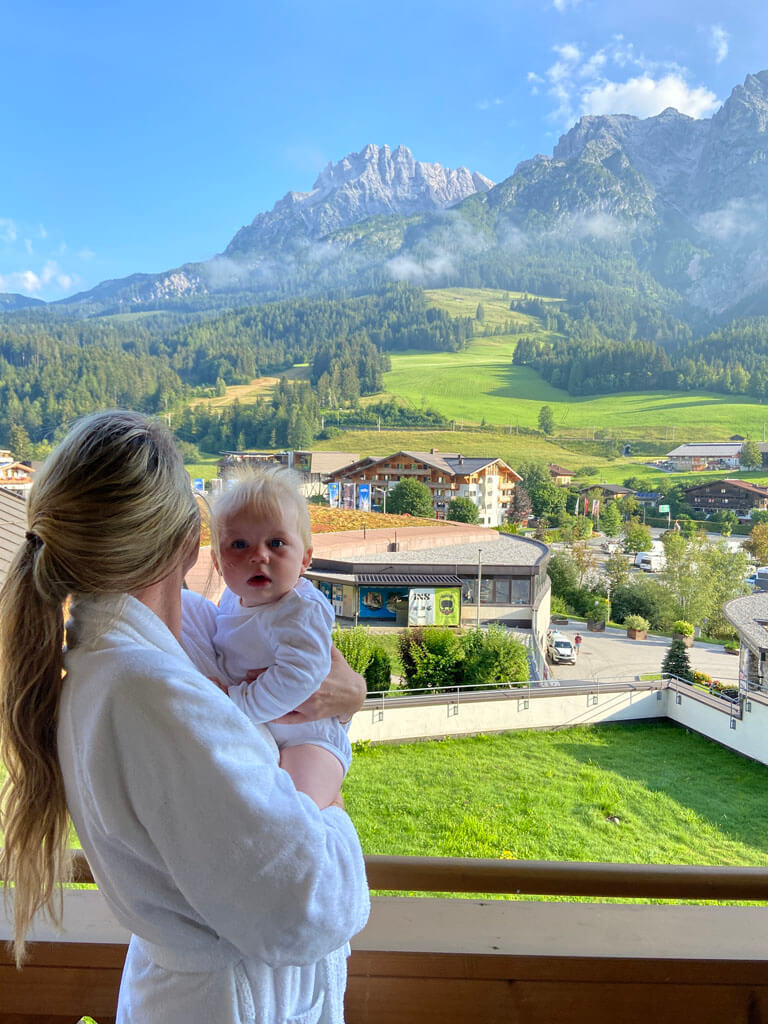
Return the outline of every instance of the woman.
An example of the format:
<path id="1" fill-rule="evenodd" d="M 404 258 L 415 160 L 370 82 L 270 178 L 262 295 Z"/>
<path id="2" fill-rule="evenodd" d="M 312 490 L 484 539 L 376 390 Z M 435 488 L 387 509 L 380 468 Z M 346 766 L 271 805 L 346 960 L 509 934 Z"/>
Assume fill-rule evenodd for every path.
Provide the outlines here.
<path id="1" fill-rule="evenodd" d="M 79 422 L 44 465 L 28 499 L 28 532 L 0 593 L 0 756 L 8 771 L 2 824 L 5 834 L 1 877 L 14 883 L 15 945 L 18 963 L 23 960 L 25 933 L 39 908 L 60 916 L 56 882 L 65 874 L 70 815 L 102 893 L 118 919 L 132 931 L 119 998 L 118 1023 L 149 1024 L 342 1021 L 347 942 L 367 921 L 368 896 L 359 841 L 341 801 L 323 811 L 296 790 L 277 762 L 277 752 L 266 728 L 254 726 L 190 661 L 181 646 L 181 585 L 196 556 L 200 516 L 182 462 L 167 431 L 136 413 L 108 411 Z M 65 659 L 63 604 L 72 597 Z M 344 671 L 337 670 L 336 683 L 345 688 Z M 341 700 L 333 713 L 347 712 Z"/>

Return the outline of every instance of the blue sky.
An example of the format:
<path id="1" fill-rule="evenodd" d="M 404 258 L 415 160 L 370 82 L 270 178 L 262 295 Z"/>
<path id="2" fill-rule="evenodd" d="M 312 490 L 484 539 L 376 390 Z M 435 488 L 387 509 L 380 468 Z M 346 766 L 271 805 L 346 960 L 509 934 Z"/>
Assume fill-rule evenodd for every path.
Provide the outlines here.
<path id="1" fill-rule="evenodd" d="M 320 168 L 369 143 L 409 146 L 416 159 L 479 170 L 497 182 L 512 173 L 517 163 L 539 152 L 550 153 L 559 136 L 583 113 L 629 113 L 648 117 L 671 105 L 696 117 L 709 117 L 745 75 L 768 67 L 768 4 L 741 4 L 733 11 L 709 0 L 538 0 L 488 0 L 483 4 L 392 0 L 386 5 L 332 0 L 325 4 L 288 0 L 274 6 L 259 0 L 220 0 L 217 6 L 195 0 L 139 0 L 123 5 L 88 2 L 21 4 L 0 4 L 0 117 L 4 147 L 0 163 L 0 290 L 54 299 L 133 272 L 156 272 L 221 252 L 237 229 L 291 190 L 309 191 Z"/>

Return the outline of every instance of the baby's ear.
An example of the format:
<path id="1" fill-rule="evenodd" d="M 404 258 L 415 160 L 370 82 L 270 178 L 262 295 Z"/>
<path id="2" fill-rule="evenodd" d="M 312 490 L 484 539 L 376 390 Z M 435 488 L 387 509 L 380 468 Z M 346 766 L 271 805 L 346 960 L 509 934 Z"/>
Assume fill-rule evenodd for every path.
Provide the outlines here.
<path id="1" fill-rule="evenodd" d="M 302 575 L 310 565 L 313 551 L 313 549 L 311 546 L 306 549 L 302 561 L 301 571 Z"/>

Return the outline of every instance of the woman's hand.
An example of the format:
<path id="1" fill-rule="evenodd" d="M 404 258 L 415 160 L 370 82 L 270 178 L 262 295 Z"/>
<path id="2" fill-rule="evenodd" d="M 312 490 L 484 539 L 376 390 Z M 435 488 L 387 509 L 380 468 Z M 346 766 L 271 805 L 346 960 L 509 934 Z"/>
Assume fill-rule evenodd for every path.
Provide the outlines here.
<path id="1" fill-rule="evenodd" d="M 279 724 L 298 724 L 330 717 L 337 717 L 343 721 L 348 721 L 361 706 L 365 698 L 366 688 L 364 677 L 353 671 L 335 646 L 331 646 L 331 671 L 317 691 L 294 710 L 276 720 Z"/>

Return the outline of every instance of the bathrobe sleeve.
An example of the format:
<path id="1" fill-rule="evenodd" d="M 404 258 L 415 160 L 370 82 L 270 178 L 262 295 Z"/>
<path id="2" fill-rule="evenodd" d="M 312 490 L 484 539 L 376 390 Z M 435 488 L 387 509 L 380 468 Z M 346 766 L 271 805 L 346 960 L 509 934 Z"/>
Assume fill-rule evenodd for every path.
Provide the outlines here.
<path id="1" fill-rule="evenodd" d="M 334 613 L 328 601 L 309 584 L 313 597 L 306 597 L 297 589 L 287 594 L 271 609 L 268 627 L 268 641 L 273 653 L 271 665 L 252 683 L 243 682 L 228 689 L 229 694 L 254 722 L 271 722 L 294 710 L 315 692 L 328 674 L 331 666 L 331 633 L 334 621 Z"/>
<path id="2" fill-rule="evenodd" d="M 172 884 L 213 931 L 247 955 L 257 957 L 273 967 L 311 964 L 344 944 L 364 926 L 370 909 L 360 842 L 347 814 L 336 807 L 320 811 L 307 796 L 297 793 L 288 774 L 280 770 L 260 728 L 254 727 L 224 694 L 206 686 L 195 672 L 164 680 L 157 663 L 137 666 L 112 694 L 113 735 L 127 804 L 155 847 Z"/>

